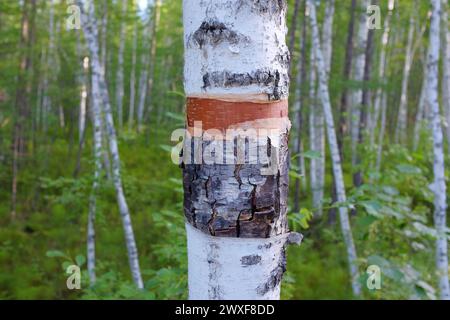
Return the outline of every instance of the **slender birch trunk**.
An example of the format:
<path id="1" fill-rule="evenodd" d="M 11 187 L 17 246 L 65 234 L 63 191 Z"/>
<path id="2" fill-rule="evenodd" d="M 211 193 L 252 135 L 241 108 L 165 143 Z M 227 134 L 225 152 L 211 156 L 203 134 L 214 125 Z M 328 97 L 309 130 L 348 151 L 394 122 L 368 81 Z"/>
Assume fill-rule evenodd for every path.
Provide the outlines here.
<path id="1" fill-rule="evenodd" d="M 302 110 L 303 95 L 302 94 L 303 83 L 306 79 L 306 27 L 307 27 L 305 15 L 304 15 L 306 8 L 306 1 L 303 1 L 304 5 L 302 10 L 303 14 L 302 31 L 300 35 L 300 56 L 297 61 L 297 67 L 294 108 L 296 134 L 294 140 L 294 154 L 297 155 L 297 159 L 296 164 L 302 176 L 302 179 L 296 179 L 294 202 L 294 212 L 298 212 L 300 209 L 300 185 L 306 191 L 307 185 L 305 163 L 305 159 L 302 154 L 304 151 L 302 136 L 303 119 Z"/>
<path id="2" fill-rule="evenodd" d="M 382 37 L 381 49 L 380 56 L 378 74 L 379 81 L 382 86 L 376 89 L 375 100 L 374 104 L 373 113 L 369 113 L 368 124 L 370 140 L 370 144 L 372 147 L 375 143 L 375 134 L 376 128 L 380 114 L 380 108 L 384 93 L 386 82 L 385 76 L 386 72 L 386 54 L 387 46 L 389 42 L 390 32 L 390 24 L 392 17 L 392 12 L 395 6 L 395 0 L 389 0 L 388 7 L 388 14 L 384 22 L 384 29 Z"/>
<path id="3" fill-rule="evenodd" d="M 317 150 L 320 155 L 319 159 L 317 159 L 317 192 L 316 196 L 317 212 L 318 217 L 322 215 L 322 201 L 324 196 L 325 176 L 325 163 L 326 159 L 325 148 L 325 131 L 323 109 L 321 108 L 315 108 L 316 115 L 315 119 L 316 133 L 316 142 Z M 333 35 L 332 35 L 335 7 L 335 0 L 330 0 L 326 2 L 325 13 L 322 30 L 322 46 L 324 55 L 324 59 L 327 77 L 327 83 L 328 83 L 331 70 L 332 56 L 332 43 Z"/>
<path id="4" fill-rule="evenodd" d="M 360 10 L 358 31 L 356 52 L 355 55 L 355 60 L 354 81 L 359 83 L 359 88 L 355 90 L 352 96 L 351 123 L 352 159 L 352 164 L 354 171 L 358 163 L 358 145 L 361 113 L 361 109 L 363 94 L 362 86 L 364 78 L 365 63 L 366 59 L 365 55 L 366 51 L 368 33 L 367 22 L 367 16 L 366 12 L 369 2 L 368 0 L 362 0 L 360 4 Z"/>
<path id="5" fill-rule="evenodd" d="M 103 0 L 103 4 L 101 14 L 102 12 L 101 26 L 101 30 L 100 35 L 101 33 L 100 48 L 100 61 L 102 69 L 105 77 L 106 75 L 107 51 L 107 47 L 108 15 L 108 0 Z"/>
<path id="6" fill-rule="evenodd" d="M 414 131 L 413 146 L 413 150 L 416 151 L 419 145 L 420 139 L 420 133 L 423 128 L 425 122 L 427 122 L 426 109 L 429 109 L 426 107 L 427 103 L 426 98 L 427 90 L 428 68 L 428 51 L 425 55 L 424 62 L 423 79 L 420 96 L 416 114 Z"/>
<path id="7" fill-rule="evenodd" d="M 136 73 L 137 51 L 137 45 L 138 31 L 138 27 L 137 29 L 138 24 L 139 23 L 135 22 L 133 34 L 132 60 L 132 65 L 130 79 L 130 94 L 129 109 L 128 124 L 129 130 L 131 130 L 133 125 L 135 109 L 136 82 Z"/>
<path id="8" fill-rule="evenodd" d="M 215 155 L 214 164 L 208 164 L 210 159 L 202 159 L 199 150 L 190 150 L 190 139 L 186 139 L 183 152 L 184 206 L 188 244 L 189 290 L 189 299 L 279 299 L 281 279 L 286 268 L 285 248 L 286 242 L 301 241 L 301 236 L 289 233 L 287 221 L 288 165 L 288 135 L 290 124 L 287 113 L 289 52 L 284 40 L 287 32 L 285 20 L 287 1 L 255 1 L 227 0 L 207 1 L 183 0 L 185 40 L 185 90 L 187 97 L 187 138 L 191 132 L 196 133 L 193 139 L 203 149 L 209 145 L 207 134 L 214 134 L 217 149 L 204 151 Z M 249 139 L 248 148 L 239 143 L 239 139 L 229 131 L 234 128 Z M 256 149 L 263 158 L 270 158 L 269 162 L 257 161 Z M 196 163 L 192 163 L 192 153 L 199 158 Z M 228 139 L 234 143 L 221 149 Z M 233 147 L 236 138 L 237 146 Z M 266 169 L 263 162 L 269 165 Z"/>
<path id="9" fill-rule="evenodd" d="M 102 165 L 102 130 L 103 126 L 102 121 L 102 115 L 101 108 L 103 101 L 98 79 L 95 78 L 95 74 L 93 72 L 91 78 L 92 86 L 92 93 L 93 101 L 92 106 L 93 126 L 94 132 L 93 136 L 94 146 L 94 178 L 93 178 L 91 194 L 89 200 L 88 222 L 87 233 L 87 265 L 90 282 L 91 285 L 95 284 L 96 280 L 96 274 L 95 267 L 96 263 L 95 248 L 95 220 L 97 205 L 96 199 L 99 185 L 100 176 Z"/>
<path id="10" fill-rule="evenodd" d="M 316 75 L 315 60 L 315 50 L 313 46 L 311 46 L 310 57 L 310 65 L 309 88 L 309 132 L 310 150 L 316 153 L 320 153 L 317 136 L 318 134 L 318 119 L 317 121 L 318 114 L 316 85 L 317 81 Z M 314 157 L 310 159 L 310 180 L 312 195 L 312 205 L 315 211 L 317 216 L 320 216 L 320 211 L 319 209 L 321 200 L 320 195 L 320 189 L 318 179 L 318 171 L 319 163 L 318 159 Z"/>
<path id="11" fill-rule="evenodd" d="M 149 43 L 150 40 L 143 38 L 143 53 L 141 57 L 141 70 L 139 82 L 138 100 L 137 117 L 137 128 L 139 132 L 143 122 L 145 103 L 147 95 L 148 87 L 148 78 L 149 60 L 149 56 L 148 52 L 150 44 Z M 151 34 L 151 26 L 152 22 L 150 18 L 147 28 L 148 34 Z M 144 37 L 147 32 L 143 32 Z"/>
<path id="12" fill-rule="evenodd" d="M 442 95 L 443 107 L 445 119 L 445 124 L 447 139 L 450 147 L 450 26 L 448 12 L 448 5 L 447 0 L 442 0 L 442 24 L 443 60 L 443 68 L 442 91 Z"/>
<path id="13" fill-rule="evenodd" d="M 362 145 L 365 139 L 367 132 L 367 119 L 370 107 L 371 101 L 371 91 L 368 85 L 369 82 L 372 78 L 372 70 L 374 43 L 374 32 L 376 32 L 372 29 L 368 31 L 368 36 L 366 45 L 365 60 L 363 84 L 363 90 L 361 106 L 360 112 L 359 129 L 358 144 Z M 357 152 L 356 159 L 356 165 L 357 169 L 353 176 L 353 183 L 355 187 L 360 187 L 363 183 L 363 174 L 360 166 L 361 162 L 361 157 Z M 352 213 L 356 213 L 356 209 L 354 209 Z"/>
<path id="14" fill-rule="evenodd" d="M 436 248 L 436 266 L 439 280 L 440 298 L 444 300 L 450 300 L 450 295 L 448 271 L 448 257 L 446 227 L 446 213 L 447 205 L 445 175 L 444 153 L 443 144 L 444 144 L 438 93 L 439 79 L 440 39 L 441 9 L 441 0 L 432 0 L 432 13 L 430 31 L 427 84 L 427 100 L 430 107 L 430 120 L 432 129 L 434 162 L 433 167 L 434 177 L 434 181 L 431 188 L 434 194 L 434 220 L 437 233 Z"/>
<path id="15" fill-rule="evenodd" d="M 409 79 L 413 58 L 413 46 L 415 23 L 414 18 L 414 14 L 415 13 L 411 12 L 408 35 L 408 37 L 405 55 L 405 62 L 403 72 L 402 86 L 399 110 L 396 129 L 395 134 L 395 139 L 396 143 L 402 143 L 405 139 L 407 135 L 407 129 L 408 107 L 408 89 Z"/>
<path id="16" fill-rule="evenodd" d="M 322 51 L 320 47 L 319 31 L 317 26 L 316 9 L 312 0 L 308 0 L 308 4 L 310 8 L 310 19 L 312 31 L 312 39 L 315 52 L 316 65 L 319 77 L 319 94 L 324 110 L 325 119 L 327 127 L 328 143 L 330 148 L 337 200 L 338 202 L 343 203 L 346 201 L 346 195 L 340 156 L 334 125 L 333 115 L 330 102 L 325 64 Z M 351 230 L 349 217 L 347 207 L 342 206 L 339 208 L 341 227 L 344 239 L 347 250 L 347 254 L 351 278 L 353 292 L 355 296 L 361 295 L 361 288 L 359 283 L 358 274 L 357 258 L 356 251 Z"/>
<path id="17" fill-rule="evenodd" d="M 118 63 L 116 78 L 116 106 L 117 110 L 118 126 L 119 130 L 121 130 L 123 126 L 123 109 L 124 87 L 124 65 L 123 67 L 124 59 L 125 44 L 126 28 L 126 22 L 127 6 L 128 0 L 122 0 L 122 5 L 121 22 L 119 42 Z"/>
<path id="18" fill-rule="evenodd" d="M 91 65 L 94 81 L 99 91 L 98 95 L 102 97 L 103 107 L 103 111 L 108 131 L 109 148 L 112 158 L 113 177 L 117 200 L 124 230 L 129 262 L 133 280 L 138 288 L 143 288 L 143 283 L 140 271 L 138 256 L 128 205 L 124 193 L 121 175 L 119 151 L 110 102 L 109 95 L 99 58 L 98 37 L 98 33 L 97 24 L 95 18 L 95 10 L 93 5 L 88 5 L 86 10 L 86 6 L 83 6 L 84 1 L 77 0 L 80 7 L 83 8 L 82 19 L 82 23 L 86 41 L 88 47 L 91 55 Z"/>
<path id="19" fill-rule="evenodd" d="M 153 99 L 153 87 L 154 81 L 156 60 L 157 40 L 157 34 L 160 18 L 161 0 L 155 0 L 154 11 L 153 24 L 152 37 L 150 51 L 150 64 L 148 80 L 148 91 L 149 95 L 148 100 L 148 109 L 143 111 L 146 112 L 145 118 L 147 123 L 149 122 L 152 109 Z M 147 132 L 151 132 L 148 129 Z"/>
<path id="20" fill-rule="evenodd" d="M 353 49 L 354 44 L 353 43 L 355 24 L 355 13 L 357 5 L 356 0 L 352 0 L 351 5 L 350 14 L 351 14 L 348 28 L 346 44 L 346 50 L 344 67 L 343 76 L 344 81 L 348 81 L 350 79 L 352 71 Z M 348 89 L 345 87 L 341 95 L 340 108 L 338 140 L 341 158 L 343 160 L 343 145 L 344 137 L 348 131 L 347 117 L 348 109 L 348 102 L 349 98 Z"/>

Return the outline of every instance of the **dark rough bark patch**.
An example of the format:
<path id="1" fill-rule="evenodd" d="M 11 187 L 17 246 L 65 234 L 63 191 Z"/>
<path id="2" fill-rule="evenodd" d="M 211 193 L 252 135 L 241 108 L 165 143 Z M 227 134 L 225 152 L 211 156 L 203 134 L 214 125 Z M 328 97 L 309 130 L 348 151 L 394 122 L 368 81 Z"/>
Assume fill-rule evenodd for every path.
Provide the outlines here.
<path id="1" fill-rule="evenodd" d="M 234 31 L 229 29 L 225 24 L 216 20 L 211 19 L 207 21 L 204 21 L 196 31 L 192 34 L 191 39 L 201 48 L 207 43 L 208 43 L 214 46 L 220 43 L 227 42 L 231 44 L 236 44 L 242 41 L 249 41 L 246 37 Z"/>
<path id="2" fill-rule="evenodd" d="M 283 275 L 286 270 L 286 256 L 285 249 L 283 246 L 283 251 L 277 266 L 272 270 L 268 280 L 257 288 L 257 293 L 260 295 L 264 295 L 268 292 L 277 288 L 280 283 L 282 280 Z"/>
<path id="3" fill-rule="evenodd" d="M 184 213 L 188 222 L 198 229 L 214 236 L 252 238 L 266 238 L 288 232 L 287 216 L 288 172 L 289 159 L 288 152 L 288 132 L 281 134 L 280 143 L 281 145 L 277 151 L 278 155 L 278 162 L 277 173 L 273 175 L 261 175 L 261 170 L 268 165 L 261 164 L 182 164 L 183 172 L 184 198 Z M 265 145 L 259 152 L 269 153 Z"/>
<path id="4" fill-rule="evenodd" d="M 280 70 L 259 69 L 249 73 L 232 73 L 228 71 L 222 71 L 210 72 L 203 75 L 203 89 L 206 89 L 210 87 L 221 87 L 225 88 L 236 87 L 243 87 L 253 85 L 260 85 L 266 88 L 263 92 L 267 93 L 270 101 L 275 101 L 287 98 L 289 91 L 289 76 L 285 73 L 278 71 Z"/>
<path id="5" fill-rule="evenodd" d="M 273 15 L 278 15 L 287 8 L 287 4 L 286 0 L 251 0 L 251 2 L 253 2 L 254 7 L 255 7 L 260 11 L 258 12 L 267 13 Z"/>
<path id="6" fill-rule="evenodd" d="M 244 267 L 248 266 L 255 265 L 261 262 L 262 258 L 261 256 L 257 255 L 249 255 L 247 256 L 243 256 L 241 259 L 241 263 Z"/>

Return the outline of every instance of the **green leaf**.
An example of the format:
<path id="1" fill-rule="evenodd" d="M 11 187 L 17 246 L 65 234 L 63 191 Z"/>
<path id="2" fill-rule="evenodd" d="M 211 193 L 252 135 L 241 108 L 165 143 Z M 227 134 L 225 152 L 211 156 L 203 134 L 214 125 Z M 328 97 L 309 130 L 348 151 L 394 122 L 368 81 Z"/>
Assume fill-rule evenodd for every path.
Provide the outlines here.
<path id="1" fill-rule="evenodd" d="M 75 259 L 76 262 L 79 267 L 80 265 L 80 267 L 84 265 L 86 261 L 86 258 L 82 255 L 77 255 Z"/>
<path id="2" fill-rule="evenodd" d="M 62 252 L 58 250 L 49 250 L 51 251 L 47 251 L 46 254 L 47 257 L 66 257 L 66 255 Z"/>

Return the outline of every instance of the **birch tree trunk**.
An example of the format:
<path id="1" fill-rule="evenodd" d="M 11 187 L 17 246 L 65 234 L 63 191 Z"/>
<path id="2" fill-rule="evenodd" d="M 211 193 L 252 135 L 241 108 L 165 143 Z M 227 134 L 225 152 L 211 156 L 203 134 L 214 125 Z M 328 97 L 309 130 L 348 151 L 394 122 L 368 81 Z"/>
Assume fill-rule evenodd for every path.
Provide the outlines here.
<path id="1" fill-rule="evenodd" d="M 448 5 L 447 0 L 442 0 L 442 24 L 443 58 L 443 68 L 442 91 L 442 96 L 443 106 L 445 118 L 445 124 L 447 140 L 450 147 L 450 28 L 448 12 Z"/>
<path id="2" fill-rule="evenodd" d="M 358 145 L 361 113 L 361 109 L 363 94 L 362 86 L 364 78 L 365 62 L 365 51 L 367 44 L 368 31 L 367 24 L 367 16 L 366 11 L 369 3 L 368 0 L 362 0 L 360 6 L 360 11 L 356 51 L 355 56 L 355 60 L 354 81 L 358 82 L 358 89 L 355 90 L 352 96 L 351 125 L 352 156 L 352 165 L 354 170 L 358 164 Z"/>
<path id="3" fill-rule="evenodd" d="M 287 113 L 289 52 L 285 40 L 287 30 L 285 21 L 286 1 L 255 1 L 223 0 L 209 1 L 183 0 L 185 43 L 185 90 L 187 98 L 187 130 L 183 153 L 184 206 L 188 245 L 189 299 L 279 299 L 281 279 L 286 268 L 285 243 L 302 240 L 299 234 L 289 233 L 287 221 L 288 167 L 288 135 L 290 124 Z M 202 158 L 198 148 L 190 148 L 193 139 L 202 150 L 210 145 L 208 139 L 209 134 L 214 135 L 214 150 L 206 149 L 204 153 L 217 155 L 212 162 Z M 248 138 L 248 148 L 240 144 L 238 136 Z M 264 166 L 255 154 L 256 149 L 263 158 L 269 159 Z M 232 133 L 231 129 L 241 131 L 237 136 Z M 190 139 L 191 132 L 195 135 Z"/>
<path id="4" fill-rule="evenodd" d="M 121 130 L 123 126 L 123 108 L 124 86 L 124 65 L 123 67 L 124 59 L 125 41 L 126 25 L 127 1 L 128 0 L 122 0 L 122 5 L 121 22 L 119 44 L 118 61 L 118 65 L 116 77 L 116 101 L 118 124 L 119 130 Z"/>
<path id="5" fill-rule="evenodd" d="M 139 132 L 143 122 L 145 103 L 147 95 L 148 87 L 148 80 L 149 56 L 147 50 L 149 50 L 149 40 L 146 40 L 144 36 L 143 43 L 143 53 L 141 57 L 141 70 L 139 82 L 138 100 L 137 117 L 137 128 Z M 151 25 L 153 21 L 149 20 L 147 28 L 148 34 L 151 34 Z M 144 34 L 145 37 L 145 31 Z"/>
<path id="6" fill-rule="evenodd" d="M 353 47 L 354 29 L 355 22 L 356 0 L 352 0 L 351 4 L 350 13 L 350 20 L 348 28 L 346 44 L 346 50 L 344 67 L 343 78 L 346 81 L 350 80 L 351 73 L 352 69 L 353 51 Z M 340 108 L 338 140 L 341 158 L 343 158 L 343 143 L 344 137 L 347 133 L 348 129 L 347 120 L 348 104 L 349 96 L 347 88 L 344 89 L 341 95 Z"/>
<path id="7" fill-rule="evenodd" d="M 434 220 L 437 233 L 436 248 L 436 265 L 438 274 L 440 294 L 440 298 L 444 300 L 450 300 L 450 295 L 448 271 L 448 257 L 446 227 L 446 210 L 447 206 L 445 176 L 444 152 L 443 147 L 444 142 L 441 121 L 438 92 L 439 78 L 440 38 L 441 8 L 441 0 L 432 0 L 432 13 L 430 31 L 427 83 L 427 100 L 431 110 L 430 119 L 432 129 L 434 162 L 433 166 L 434 180 L 431 189 L 434 194 Z"/>
<path id="8" fill-rule="evenodd" d="M 413 150 L 416 151 L 419 145 L 420 139 L 420 133 L 423 127 L 424 123 L 427 119 L 426 112 L 426 103 L 427 105 L 426 98 L 427 82 L 427 77 L 428 67 L 427 69 L 428 61 L 428 49 L 424 55 L 423 62 L 424 66 L 423 75 L 423 79 L 420 96 L 416 114 L 414 131 L 413 146 Z"/>
<path id="9" fill-rule="evenodd" d="M 317 81 L 315 63 L 315 49 L 311 45 L 310 60 L 309 94 L 309 132 L 310 150 L 321 155 L 317 137 L 319 129 L 318 126 L 318 114 L 316 85 Z M 320 193 L 320 188 L 318 179 L 319 159 L 315 157 L 310 159 L 310 180 L 312 195 L 312 205 L 317 216 L 320 216 L 320 211 L 319 209 L 321 200 Z"/>
<path id="10" fill-rule="evenodd" d="M 138 31 L 137 27 L 138 23 L 136 22 L 135 22 L 133 34 L 132 60 L 132 66 L 130 78 L 130 92 L 129 111 L 128 124 L 129 130 L 131 130 L 133 125 L 135 109 L 135 104 L 136 82 L 136 73 L 137 51 L 137 45 Z"/>
<path id="11" fill-rule="evenodd" d="M 340 203 L 344 203 L 346 200 L 345 188 L 339 150 L 334 125 L 334 121 L 330 101 L 327 80 L 326 68 L 322 52 L 320 46 L 319 32 L 317 24 L 316 9 L 312 0 L 308 0 L 308 4 L 310 8 L 310 23 L 311 21 L 313 47 L 315 48 L 315 53 L 316 65 L 319 77 L 319 94 L 324 110 L 325 119 L 327 128 L 328 142 L 330 148 L 337 200 Z M 350 225 L 348 211 L 346 207 L 342 206 L 339 209 L 341 227 L 347 251 L 347 255 L 351 278 L 353 293 L 356 297 L 361 294 L 361 289 L 358 278 L 357 256 Z"/>
<path id="12" fill-rule="evenodd" d="M 390 32 L 390 24 L 392 17 L 392 12 L 395 6 L 395 0 L 389 0 L 388 7 L 388 14 L 384 22 L 384 29 L 382 37 L 381 49 L 380 56 L 379 64 L 378 75 L 379 80 L 382 85 L 381 87 L 377 88 L 375 98 L 373 113 L 369 113 L 368 124 L 370 140 L 370 145 L 374 146 L 375 140 L 375 132 L 379 117 L 380 113 L 380 108 L 382 101 L 384 93 L 384 87 L 386 84 L 385 74 L 386 72 L 386 54 L 387 46 L 389 42 Z"/>
<path id="13" fill-rule="evenodd" d="M 96 205 L 96 198 L 98 190 L 101 170 L 102 166 L 102 127 L 103 129 L 101 106 L 103 102 L 103 98 L 102 97 L 98 79 L 96 79 L 93 72 L 91 78 L 92 86 L 92 95 L 93 99 L 92 108 L 93 123 L 94 159 L 94 178 L 93 178 L 91 194 L 89 200 L 88 224 L 87 231 L 87 265 L 90 282 L 91 285 L 95 284 L 96 280 L 96 276 L 95 267 L 96 263 L 95 248 L 95 227 Z"/>
<path id="14" fill-rule="evenodd" d="M 156 61 L 157 39 L 157 32 L 160 20 L 161 0 L 155 0 L 154 11 L 153 23 L 152 38 L 150 50 L 150 64 L 148 82 L 148 91 L 149 95 L 148 104 L 148 109 L 143 111 L 148 113 L 145 115 L 147 125 L 150 119 L 150 114 L 152 110 L 153 98 L 153 91 L 154 77 Z M 149 133 L 150 131 L 148 128 L 147 132 Z M 147 138 L 150 136 L 147 134 Z"/>
<path id="15" fill-rule="evenodd" d="M 112 171 L 117 200 L 124 230 L 129 262 L 133 280 L 138 288 L 143 288 L 143 283 L 140 271 L 138 256 L 128 205 L 124 194 L 121 176 L 120 161 L 119 152 L 116 134 L 108 92 L 99 58 L 98 37 L 98 33 L 97 24 L 95 18 L 95 10 L 93 4 L 84 6 L 85 2 L 81 0 L 76 0 L 81 8 L 83 8 L 82 16 L 82 24 L 85 36 L 87 46 L 91 55 L 91 65 L 93 76 L 93 81 L 98 88 L 99 92 L 98 96 L 102 96 L 103 107 L 103 111 L 108 131 L 109 148 L 112 158 Z"/>
<path id="16" fill-rule="evenodd" d="M 302 12 L 303 16 L 302 29 L 300 36 L 300 56 L 297 61 L 297 67 L 294 108 L 296 134 L 294 140 L 294 154 L 298 155 L 296 163 L 302 177 L 301 179 L 296 179 L 294 202 L 294 212 L 298 212 L 300 209 L 300 184 L 305 191 L 307 187 L 306 178 L 305 159 L 302 154 L 304 151 L 303 142 L 301 133 L 302 133 L 303 122 L 302 109 L 303 96 L 302 94 L 303 82 L 306 78 L 306 19 L 304 15 L 306 8 L 306 1 L 303 1 L 304 5 Z"/>
<path id="17" fill-rule="evenodd" d="M 402 86 L 399 110 L 396 129 L 395 138 L 396 143 L 401 143 L 405 140 L 407 127 L 408 109 L 408 88 L 410 72 L 412 64 L 413 57 L 413 53 L 414 27 L 414 14 L 415 13 L 411 12 L 408 35 L 407 45 L 405 55 L 405 62 L 403 72 Z"/>

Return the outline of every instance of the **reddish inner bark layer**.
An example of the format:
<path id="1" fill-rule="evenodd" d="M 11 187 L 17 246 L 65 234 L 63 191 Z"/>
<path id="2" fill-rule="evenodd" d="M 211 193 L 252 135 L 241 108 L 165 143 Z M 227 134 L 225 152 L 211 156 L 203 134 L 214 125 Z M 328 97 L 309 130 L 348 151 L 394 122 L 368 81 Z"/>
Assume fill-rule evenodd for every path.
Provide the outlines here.
<path id="1" fill-rule="evenodd" d="M 225 130 L 231 126 L 241 123 L 263 119 L 280 118 L 288 117 L 288 101 L 284 100 L 273 102 L 264 103 L 242 102 L 232 102 L 213 99 L 193 98 L 187 98 L 186 104 L 187 122 L 188 127 L 194 127 L 194 122 L 202 122 L 202 130 L 216 129 L 221 130 Z"/>

